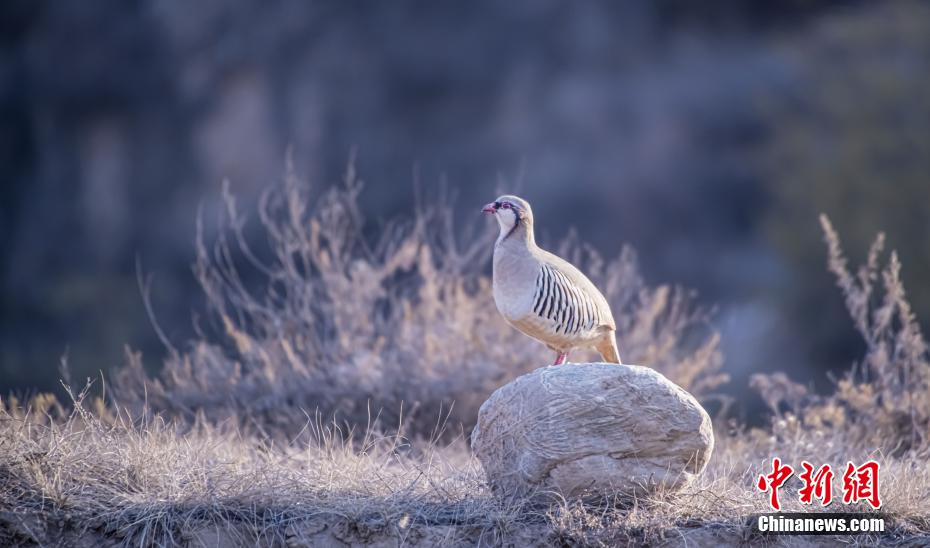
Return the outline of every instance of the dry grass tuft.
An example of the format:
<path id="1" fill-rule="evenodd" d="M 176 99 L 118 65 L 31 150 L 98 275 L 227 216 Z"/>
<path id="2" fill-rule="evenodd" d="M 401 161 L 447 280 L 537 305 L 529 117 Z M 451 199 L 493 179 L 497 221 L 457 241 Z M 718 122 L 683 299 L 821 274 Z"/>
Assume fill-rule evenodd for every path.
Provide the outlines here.
<path id="1" fill-rule="evenodd" d="M 231 428 L 200 423 L 182 428 L 159 418 L 132 420 L 126 413 L 110 414 L 103 418 L 87 410 L 81 394 L 76 400 L 73 412 L 61 421 L 35 416 L 38 410 L 24 412 L 5 407 L 0 414 L 3 456 L 0 472 L 0 497 L 15 514 L 5 516 L 0 535 L 18 531 L 25 538 L 0 538 L 2 545 L 23 540 L 49 541 L 57 530 L 70 529 L 117 540 L 125 545 L 174 545 L 210 529 L 219 529 L 243 544 L 275 544 L 314 534 L 314 521 L 344 521 L 358 527 L 396 528 L 400 524 L 471 524 L 483 526 L 507 512 L 486 499 L 479 473 L 461 442 L 440 446 L 427 442 L 413 446 L 400 436 L 381 436 L 369 431 L 358 437 L 318 418 L 308 425 L 307 442 L 280 445 L 260 437 L 247 437 Z M 29 518 L 34 515 L 44 516 L 43 531 L 30 531 Z M 9 527 L 19 516 L 21 527 Z"/>
<path id="2" fill-rule="evenodd" d="M 792 382 L 782 374 L 753 376 L 753 384 L 763 395 L 778 420 L 796 419 L 799 426 L 814 433 L 829 432 L 831 436 L 841 433 L 846 440 L 844 446 L 877 448 L 894 457 L 910 453 L 925 458 L 930 450 L 930 352 L 906 297 L 900 275 L 901 263 L 893 250 L 885 266 L 880 265 L 885 235 L 879 234 L 871 246 L 866 261 L 853 275 L 848 268 L 838 235 L 825 215 L 821 219 L 828 251 L 828 268 L 835 275 L 854 325 L 866 344 L 864 359 L 837 381 L 836 393 L 826 396 L 811 394 L 802 386 Z"/>
<path id="3" fill-rule="evenodd" d="M 212 422 L 234 420 L 269 433 L 293 434 L 317 411 L 355 425 L 365 425 L 374 414 L 381 428 L 396 430 L 401 415 L 410 435 L 429 436 L 442 416 L 453 432 L 473 426 L 479 406 L 497 386 L 553 360 L 548 349 L 506 325 L 493 304 L 487 268 L 495 231 L 476 223 L 463 225 L 485 230 L 463 231 L 446 203 L 420 205 L 412 222 L 389 222 L 369 238 L 357 200 L 363 186 L 350 165 L 343 184 L 315 198 L 289 167 L 282 183 L 265 192 L 258 209 L 259 230 L 250 232 L 233 196 L 224 190 L 225 206 L 216 243 L 206 243 L 202 222 L 198 224 L 196 275 L 208 302 L 207 320 L 187 351 L 173 350 L 158 377 L 148 377 L 138 354 L 129 353 L 128 366 L 115 373 L 110 392 L 118 404 L 140 414 L 145 408 L 191 422 L 200 414 Z M 627 248 L 615 260 L 603 260 L 594 250 L 569 237 L 559 251 L 581 265 L 606 293 L 615 313 L 624 359 L 651 365 L 701 397 L 725 381 L 716 333 L 707 326 L 704 313 L 692 306 L 686 291 L 666 286 L 648 288 L 639 275 L 635 255 Z"/>

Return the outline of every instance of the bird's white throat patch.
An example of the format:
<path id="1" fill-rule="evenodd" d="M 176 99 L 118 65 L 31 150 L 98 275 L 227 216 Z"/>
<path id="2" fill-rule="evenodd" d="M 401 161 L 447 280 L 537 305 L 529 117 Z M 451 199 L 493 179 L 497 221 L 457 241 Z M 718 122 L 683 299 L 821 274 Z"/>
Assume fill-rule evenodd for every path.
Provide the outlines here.
<path id="1" fill-rule="evenodd" d="M 517 223 L 517 215 L 513 209 L 498 209 L 495 216 L 500 228 L 500 233 L 498 239 L 498 243 L 507 236 Z"/>

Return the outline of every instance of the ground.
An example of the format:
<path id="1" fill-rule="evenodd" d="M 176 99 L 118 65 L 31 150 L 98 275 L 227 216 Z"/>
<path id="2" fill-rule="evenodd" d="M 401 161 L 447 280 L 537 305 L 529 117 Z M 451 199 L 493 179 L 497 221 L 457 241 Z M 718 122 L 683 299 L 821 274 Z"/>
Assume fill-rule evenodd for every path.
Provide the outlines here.
<path id="1" fill-rule="evenodd" d="M 920 545 L 930 542 L 930 475 L 922 458 L 878 456 L 882 466 L 880 486 L 889 528 L 883 534 L 839 537 L 762 536 L 747 526 L 752 515 L 769 511 L 767 495 L 755 487 L 758 475 L 770 469 L 772 455 L 796 466 L 803 460 L 832 463 L 837 470 L 844 459 L 864 460 L 869 454 L 837 446 L 846 441 L 810 431 L 790 416 L 769 430 L 733 430 L 717 425 L 717 446 L 705 473 L 679 493 L 660 493 L 648 499 L 603 501 L 592 505 L 570 500 L 544 507 L 490 493 L 481 468 L 461 438 L 442 443 L 369 433 L 348 435 L 335 425 L 314 420 L 296 440 L 273 440 L 232 427 L 172 424 L 154 417 L 132 421 L 124 416 L 89 411 L 84 404 L 81 411 L 54 422 L 34 408 L 30 414 L 4 412 L 0 448 L 0 543 L 13 546 L 264 545 L 299 546 L 352 545 L 377 546 L 416 545 L 611 545 L 633 543 L 655 545 L 739 545 L 748 541 L 791 546 L 843 543 Z M 802 511 L 796 495 L 799 484 L 791 480 L 782 490 L 783 511 Z M 871 511 L 864 504 L 848 508 L 835 502 L 830 511 Z"/>

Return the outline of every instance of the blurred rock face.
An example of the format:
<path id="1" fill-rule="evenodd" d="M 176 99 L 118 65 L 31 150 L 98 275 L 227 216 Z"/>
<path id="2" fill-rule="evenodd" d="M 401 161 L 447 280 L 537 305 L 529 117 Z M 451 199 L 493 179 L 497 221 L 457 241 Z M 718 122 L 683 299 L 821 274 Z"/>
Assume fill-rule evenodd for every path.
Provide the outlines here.
<path id="1" fill-rule="evenodd" d="M 832 2 L 783 3 L 722 1 L 709 10 L 670 0 L 587 3 L 573 7 L 545 1 L 524 5 L 479 0 L 466 7 L 420 2 L 398 4 L 278 2 L 108 2 L 73 3 L 6 1 L 0 11 L 0 108 L 5 122 L 0 128 L 5 187 L 0 198 L 0 391 L 16 386 L 56 387 L 54 368 L 67 347 L 78 378 L 119 365 L 124 342 L 157 356 L 162 352 L 143 310 L 134 272 L 137 255 L 144 269 L 154 271 L 156 312 L 176 343 L 190 334 L 190 310 L 200 302 L 189 270 L 197 209 L 202 204 L 209 236 L 223 177 L 243 201 L 253 200 L 282 173 L 286 148 L 291 147 L 298 171 L 319 187 L 337 181 L 353 149 L 367 189 L 362 199 L 371 219 L 404 215 L 411 205 L 415 178 L 429 193 L 443 177 L 456 196 L 461 222 L 482 222 L 472 212 L 504 186 L 529 197 L 545 230 L 540 241 L 552 243 L 571 227 L 609 256 L 626 241 L 638 248 L 648 278 L 696 287 L 707 302 L 721 303 L 722 316 L 746 357 L 742 386 L 757 357 L 791 348 L 800 373 L 827 366 L 805 363 L 806 344 L 793 325 L 805 313 L 764 298 L 774 292 L 809 296 L 779 250 L 768 243 L 772 179 L 755 161 L 773 125 L 758 104 L 763 92 L 790 99 L 805 83 L 775 47 L 780 40 L 805 45 L 807 36 L 784 33 L 831 12 Z M 796 237 L 818 239 L 814 217 L 807 232 L 802 222 L 788 222 Z M 849 346 L 841 334 L 831 339 L 831 348 Z M 863 11 L 866 23 L 886 17 Z M 831 303 L 842 319 L 841 301 Z"/>
<path id="2" fill-rule="evenodd" d="M 672 490 L 682 487 L 703 471 L 713 450 L 714 440 L 710 418 L 695 398 L 651 369 L 634 365 L 606 364 L 569 364 L 541 368 L 517 379 L 495 391 L 481 407 L 477 425 L 472 435 L 472 449 L 484 467 L 489 483 L 504 496 L 523 496 L 537 492 L 557 492 L 568 498 L 643 495 L 659 490 Z"/>

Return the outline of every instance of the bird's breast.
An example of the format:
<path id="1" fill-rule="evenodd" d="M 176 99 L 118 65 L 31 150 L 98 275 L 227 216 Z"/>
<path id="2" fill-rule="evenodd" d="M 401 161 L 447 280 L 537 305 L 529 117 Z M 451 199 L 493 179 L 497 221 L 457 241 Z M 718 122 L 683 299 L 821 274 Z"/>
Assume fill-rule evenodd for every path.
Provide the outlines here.
<path id="1" fill-rule="evenodd" d="M 528 315 L 531 311 L 539 265 L 532 261 L 528 261 L 520 257 L 512 257 L 505 254 L 495 253 L 493 265 L 493 294 L 496 306 L 505 319 L 512 322 L 516 321 Z"/>

